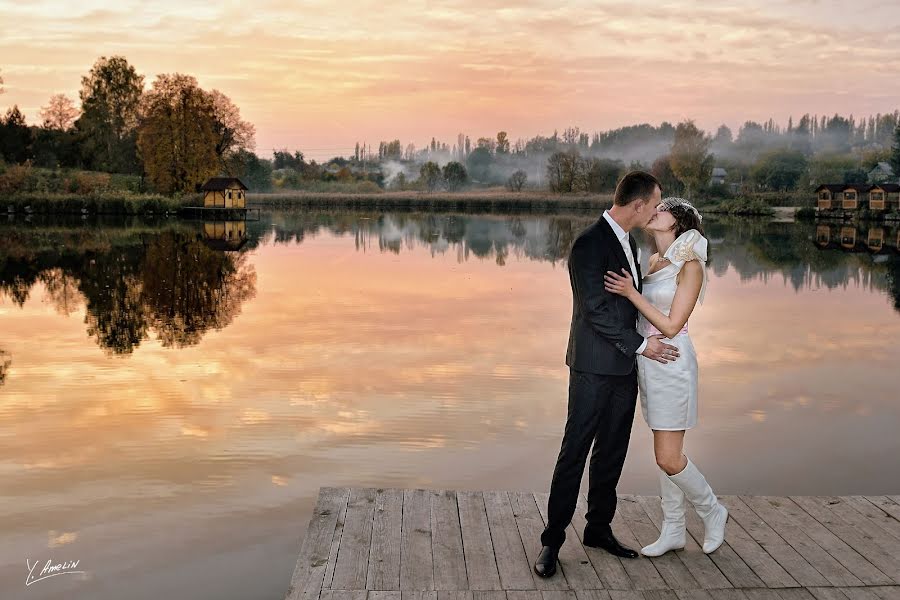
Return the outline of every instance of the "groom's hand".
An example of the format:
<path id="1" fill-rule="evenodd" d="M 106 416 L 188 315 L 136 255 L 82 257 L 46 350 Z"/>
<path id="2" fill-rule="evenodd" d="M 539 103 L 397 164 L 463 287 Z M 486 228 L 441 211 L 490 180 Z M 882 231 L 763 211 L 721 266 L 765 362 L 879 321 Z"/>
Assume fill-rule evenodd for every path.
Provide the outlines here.
<path id="1" fill-rule="evenodd" d="M 661 341 L 660 338 L 665 336 L 658 334 L 647 338 L 647 346 L 642 353 L 643 356 L 659 362 L 666 365 L 669 361 L 673 361 L 680 355 L 677 347 Z"/>

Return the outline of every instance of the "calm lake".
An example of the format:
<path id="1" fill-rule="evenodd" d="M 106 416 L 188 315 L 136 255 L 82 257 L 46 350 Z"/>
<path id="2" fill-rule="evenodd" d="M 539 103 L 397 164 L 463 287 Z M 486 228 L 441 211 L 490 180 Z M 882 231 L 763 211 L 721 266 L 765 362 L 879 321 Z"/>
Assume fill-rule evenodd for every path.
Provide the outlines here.
<path id="1" fill-rule="evenodd" d="M 565 259 L 571 242 L 599 214 L 534 216 L 297 211 L 264 213 L 258 223 L 217 223 L 14 219 L 0 225 L 0 598 L 275 600 L 284 597 L 319 486 L 548 490 L 565 423 L 568 375 L 564 360 L 572 306 Z M 896 494 L 900 485 L 900 354 L 893 347 L 900 338 L 900 264 L 898 228 L 710 219 L 706 230 L 711 244 L 709 291 L 691 319 L 690 330 L 700 361 L 700 425 L 687 435 L 687 450 L 718 492 L 726 494 Z M 619 492 L 655 494 L 657 481 L 650 434 L 638 410 Z M 26 563 L 45 562 L 78 561 L 83 574 L 54 577 L 25 587 Z"/>

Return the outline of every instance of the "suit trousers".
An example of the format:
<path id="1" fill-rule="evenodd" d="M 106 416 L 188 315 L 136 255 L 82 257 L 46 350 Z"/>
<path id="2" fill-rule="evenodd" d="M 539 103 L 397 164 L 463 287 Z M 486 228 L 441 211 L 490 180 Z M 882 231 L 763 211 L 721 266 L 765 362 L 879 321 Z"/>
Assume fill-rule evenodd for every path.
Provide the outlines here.
<path id="1" fill-rule="evenodd" d="M 593 444 L 590 460 L 587 523 L 586 530 L 598 533 L 608 532 L 616 509 L 616 488 L 624 463 L 633 423 L 638 390 L 637 369 L 626 375 L 599 375 L 570 368 L 567 418 L 560 450 L 552 478 L 547 514 L 548 522 L 541 535 L 542 545 L 560 548 L 566 539 L 565 530 L 570 523 L 574 513 L 588 452 Z"/>

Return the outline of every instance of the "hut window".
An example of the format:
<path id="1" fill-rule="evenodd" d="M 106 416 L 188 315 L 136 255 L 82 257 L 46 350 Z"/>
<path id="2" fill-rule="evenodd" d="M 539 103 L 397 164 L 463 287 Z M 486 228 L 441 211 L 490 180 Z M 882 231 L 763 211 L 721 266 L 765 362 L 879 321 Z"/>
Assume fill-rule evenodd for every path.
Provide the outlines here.
<path id="1" fill-rule="evenodd" d="M 228 199 L 232 199 L 232 192 L 230 189 L 228 192 Z"/>
<path id="2" fill-rule="evenodd" d="M 871 195 L 871 199 L 874 201 L 883 201 L 883 193 L 881 192 L 872 192 Z"/>
<path id="3" fill-rule="evenodd" d="M 829 199 L 829 192 L 825 191 L 821 191 L 823 192 L 820 192 L 820 199 L 826 200 Z"/>
<path id="4" fill-rule="evenodd" d="M 844 199 L 849 200 L 855 200 L 856 198 L 856 192 L 850 191 L 846 192 L 844 192 Z"/>

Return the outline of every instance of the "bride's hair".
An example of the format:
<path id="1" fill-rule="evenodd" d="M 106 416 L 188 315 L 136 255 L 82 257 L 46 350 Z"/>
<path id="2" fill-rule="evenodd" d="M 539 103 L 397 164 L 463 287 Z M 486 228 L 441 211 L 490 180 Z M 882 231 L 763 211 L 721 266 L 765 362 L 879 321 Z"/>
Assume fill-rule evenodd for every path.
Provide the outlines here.
<path id="1" fill-rule="evenodd" d="M 691 229 L 696 229 L 699 233 L 705 237 L 705 233 L 700 220 L 694 210 L 682 205 L 677 205 L 670 208 L 669 211 L 676 221 L 673 227 L 676 238 Z"/>
<path id="2" fill-rule="evenodd" d="M 697 230 L 701 235 L 706 236 L 699 217 L 692 209 L 682 205 L 675 205 L 668 209 L 675 220 L 672 230 L 674 231 L 676 239 L 685 232 L 691 229 Z M 649 244 L 652 252 L 657 253 L 661 250 L 656 246 L 655 239 L 649 235 Z"/>

